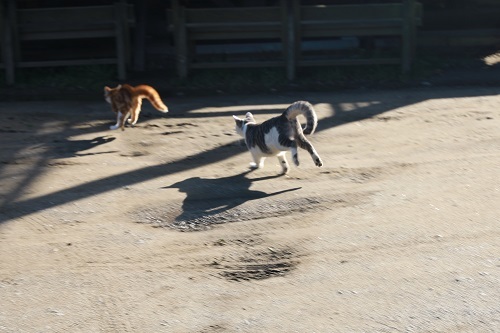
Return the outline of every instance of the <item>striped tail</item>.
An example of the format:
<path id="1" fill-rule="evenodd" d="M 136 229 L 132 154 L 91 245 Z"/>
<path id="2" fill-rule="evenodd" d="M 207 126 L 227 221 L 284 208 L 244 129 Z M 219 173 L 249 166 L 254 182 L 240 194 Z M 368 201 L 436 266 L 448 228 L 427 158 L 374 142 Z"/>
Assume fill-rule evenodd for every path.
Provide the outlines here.
<path id="1" fill-rule="evenodd" d="M 292 104 L 285 110 L 283 114 L 286 118 L 290 120 L 295 119 L 299 115 L 303 115 L 307 120 L 306 126 L 303 130 L 303 133 L 307 135 L 314 133 L 317 126 L 317 116 L 313 107 L 309 102 L 305 101 L 297 101 Z"/>
<path id="2" fill-rule="evenodd" d="M 150 86 L 144 85 L 140 85 L 136 87 L 135 88 L 137 92 L 140 96 L 149 100 L 153 106 L 155 108 L 159 111 L 164 112 L 168 112 L 168 108 L 162 101 L 158 93 L 155 89 Z"/>

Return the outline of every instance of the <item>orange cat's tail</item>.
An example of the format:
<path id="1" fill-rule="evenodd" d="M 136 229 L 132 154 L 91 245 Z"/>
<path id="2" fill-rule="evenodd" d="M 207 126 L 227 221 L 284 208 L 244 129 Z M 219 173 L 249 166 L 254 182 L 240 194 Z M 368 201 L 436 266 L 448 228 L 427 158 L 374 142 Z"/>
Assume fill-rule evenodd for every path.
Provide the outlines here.
<path id="1" fill-rule="evenodd" d="M 135 87 L 136 92 L 138 93 L 140 97 L 148 99 L 155 108 L 159 111 L 164 112 L 168 112 L 168 108 L 163 102 L 160 97 L 158 93 L 153 87 L 146 85 L 140 85 Z"/>

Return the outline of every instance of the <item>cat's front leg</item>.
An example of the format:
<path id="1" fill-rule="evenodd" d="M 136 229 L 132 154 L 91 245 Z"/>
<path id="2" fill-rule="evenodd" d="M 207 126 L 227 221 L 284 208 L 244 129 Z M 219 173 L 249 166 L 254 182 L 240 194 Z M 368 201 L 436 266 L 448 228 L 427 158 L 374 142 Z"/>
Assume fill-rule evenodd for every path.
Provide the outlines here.
<path id="1" fill-rule="evenodd" d="M 252 169 L 256 169 L 263 168 L 264 164 L 264 159 L 266 158 L 256 152 L 252 151 L 251 153 L 254 161 L 250 163 L 250 168 Z"/>
<path id="2" fill-rule="evenodd" d="M 131 113 L 125 113 L 127 114 L 122 114 L 121 119 L 120 117 L 120 122 L 119 126 L 123 132 L 125 128 L 126 119 L 128 119 L 130 114 Z"/>
<path id="3" fill-rule="evenodd" d="M 109 127 L 111 130 L 115 130 L 119 128 L 120 126 L 122 114 L 119 112 L 117 112 L 117 120 L 116 124 Z"/>
<path id="4" fill-rule="evenodd" d="M 142 102 L 139 100 L 135 102 L 132 108 L 131 116 L 130 119 L 127 120 L 129 124 L 134 125 L 137 123 L 141 109 Z"/>
<path id="5" fill-rule="evenodd" d="M 249 166 L 250 166 L 251 169 L 258 169 L 263 168 L 264 164 L 264 158 L 261 158 L 259 161 L 255 162 L 250 162 Z"/>
<path id="6" fill-rule="evenodd" d="M 277 157 L 279 161 L 282 168 L 282 174 L 284 175 L 288 173 L 289 169 L 289 165 L 286 159 L 285 153 L 284 153 L 277 155 Z"/>

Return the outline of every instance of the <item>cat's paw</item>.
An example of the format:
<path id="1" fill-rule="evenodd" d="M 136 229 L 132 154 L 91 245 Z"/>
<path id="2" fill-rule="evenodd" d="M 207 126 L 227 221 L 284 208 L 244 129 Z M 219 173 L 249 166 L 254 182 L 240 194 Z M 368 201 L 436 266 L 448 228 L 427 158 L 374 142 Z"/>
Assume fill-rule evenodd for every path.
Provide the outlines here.
<path id="1" fill-rule="evenodd" d="M 323 163 L 320 157 L 319 156 L 315 156 L 314 159 L 315 165 L 319 167 L 322 167 L 323 165 Z"/>
<path id="2" fill-rule="evenodd" d="M 251 170 L 259 169 L 260 167 L 259 165 L 253 162 L 250 162 L 249 166 Z"/>
<path id="3" fill-rule="evenodd" d="M 293 161 L 296 166 L 299 166 L 300 164 L 298 157 L 298 154 L 294 154 L 296 155 L 293 155 Z"/>
<path id="4" fill-rule="evenodd" d="M 289 171 L 289 168 L 283 168 L 280 174 L 281 175 L 287 175 Z"/>
<path id="5" fill-rule="evenodd" d="M 113 125 L 109 127 L 111 130 L 115 130 L 119 128 L 119 126 L 115 125 Z"/>
<path id="6" fill-rule="evenodd" d="M 289 171 L 289 166 L 286 160 L 287 159 L 284 159 L 280 161 L 282 169 L 281 175 L 286 175 Z"/>

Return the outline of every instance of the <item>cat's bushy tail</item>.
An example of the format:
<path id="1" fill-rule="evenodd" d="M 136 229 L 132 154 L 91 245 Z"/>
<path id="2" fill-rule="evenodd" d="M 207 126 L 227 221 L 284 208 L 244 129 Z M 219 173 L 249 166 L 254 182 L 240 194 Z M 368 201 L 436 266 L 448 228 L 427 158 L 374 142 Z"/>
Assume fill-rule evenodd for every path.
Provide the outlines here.
<path id="1" fill-rule="evenodd" d="M 164 104 L 159 95 L 157 91 L 153 88 L 149 86 L 144 85 L 140 85 L 136 87 L 136 89 L 141 96 L 142 97 L 148 99 L 155 108 L 159 111 L 164 112 L 168 112 L 168 107 Z"/>
<path id="2" fill-rule="evenodd" d="M 290 120 L 295 119 L 299 115 L 303 115 L 307 121 L 306 126 L 303 130 L 303 133 L 307 135 L 314 133 L 317 126 L 317 116 L 313 107 L 309 102 L 305 101 L 296 101 L 287 108 L 283 113 L 286 118 Z"/>

